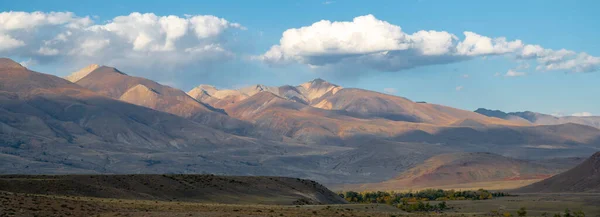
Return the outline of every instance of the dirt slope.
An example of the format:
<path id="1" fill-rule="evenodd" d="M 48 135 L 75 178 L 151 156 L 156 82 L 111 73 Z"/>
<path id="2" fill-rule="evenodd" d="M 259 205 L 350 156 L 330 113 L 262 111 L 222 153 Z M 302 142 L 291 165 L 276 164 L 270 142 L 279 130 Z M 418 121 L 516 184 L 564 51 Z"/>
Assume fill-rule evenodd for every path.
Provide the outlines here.
<path id="1" fill-rule="evenodd" d="M 477 153 L 454 153 L 437 155 L 428 159 L 424 162 L 402 173 L 394 179 L 385 182 L 361 185 L 359 188 L 364 189 L 415 189 L 433 187 L 450 186 L 460 184 L 473 184 L 487 182 L 487 183 L 504 181 L 531 180 L 547 178 L 562 171 L 562 170 L 547 167 L 543 165 L 528 161 L 515 159 L 495 154 L 479 152 Z"/>
<path id="2" fill-rule="evenodd" d="M 2 175 L 0 179 L 0 191 L 5 191 L 19 193 L 59 195 L 94 197 L 124 199 L 176 201 L 236 204 L 279 204 L 283 205 L 300 204 L 340 204 L 345 202 L 338 195 L 316 182 L 310 180 L 281 177 L 222 176 L 208 175 L 70 175 L 52 176 L 36 175 L 32 176 L 20 175 Z"/>
<path id="3" fill-rule="evenodd" d="M 251 128 L 250 124 L 228 116 L 222 111 L 200 102 L 192 98 L 182 91 L 178 89 L 163 85 L 145 78 L 130 76 L 112 67 L 101 66 L 89 72 L 83 77 L 76 81 L 76 84 L 101 94 L 130 103 L 173 114 L 190 119 L 209 126 L 237 134 L 245 132 Z M 76 72 L 73 76 L 77 76 Z"/>
<path id="4" fill-rule="evenodd" d="M 516 190 L 516 192 L 531 193 L 548 193 L 569 192 L 573 193 L 578 192 L 593 192 L 600 193 L 600 152 L 596 152 L 595 154 L 574 168 L 544 180 Z"/>

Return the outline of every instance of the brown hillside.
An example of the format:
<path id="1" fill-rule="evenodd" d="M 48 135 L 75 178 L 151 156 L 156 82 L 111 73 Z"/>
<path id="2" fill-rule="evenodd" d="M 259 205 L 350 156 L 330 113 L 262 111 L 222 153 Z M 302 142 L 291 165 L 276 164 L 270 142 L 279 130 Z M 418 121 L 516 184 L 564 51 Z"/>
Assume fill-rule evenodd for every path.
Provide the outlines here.
<path id="1" fill-rule="evenodd" d="M 188 118 L 203 124 L 230 132 L 240 133 L 248 131 L 250 127 L 249 124 L 228 116 L 222 112 L 200 102 L 192 98 L 183 91 L 143 78 L 130 76 L 114 68 L 110 67 L 102 66 L 90 72 L 85 76 L 77 81 L 76 84 L 101 94 L 130 103 L 142 106 Z"/>
<path id="2" fill-rule="evenodd" d="M 464 119 L 471 119 L 486 124 L 509 125 L 524 125 L 524 123 L 518 122 L 514 122 L 501 119 L 488 117 L 474 112 L 438 105 L 425 103 L 416 103 L 405 98 L 366 90 L 351 88 L 346 88 L 338 91 L 334 94 L 326 95 L 311 103 L 315 107 L 332 110 L 340 110 L 347 111 L 350 115 L 362 118 L 382 118 L 396 121 L 400 121 L 422 123 L 427 123 L 439 125 L 448 125 Z"/>
<path id="3" fill-rule="evenodd" d="M 574 168 L 544 180 L 516 190 L 516 192 L 531 193 L 547 193 L 570 192 L 600 192 L 600 152 L 596 152 L 595 154 Z"/>
<path id="4" fill-rule="evenodd" d="M 0 191 L 21 193 L 92 197 L 123 199 L 148 200 L 177 201 L 232 204 L 277 204 L 281 205 L 304 204 L 341 204 L 346 202 L 337 195 L 318 183 L 310 180 L 280 177 L 193 175 L 64 175 L 56 176 L 34 175 L 2 175 L 0 179 Z"/>
<path id="5" fill-rule="evenodd" d="M 475 111 L 476 112 L 487 116 L 501 118 L 507 120 L 520 120 L 529 122 L 536 125 L 556 125 L 561 124 L 572 123 L 591 126 L 593 127 L 600 128 L 600 116 L 565 116 L 559 117 L 551 115 L 528 111 L 522 112 L 510 112 L 508 113 L 497 110 L 491 110 L 480 108 Z"/>
<path id="6" fill-rule="evenodd" d="M 443 154 L 432 157 L 420 164 L 402 173 L 394 179 L 385 182 L 361 185 L 361 188 L 370 189 L 414 189 L 432 187 L 448 186 L 460 184 L 487 182 L 507 181 L 540 179 L 549 177 L 560 172 L 561 170 L 551 168 L 535 163 L 528 161 L 515 159 L 495 154 L 478 152 L 480 153 L 459 153 Z"/>
<path id="7" fill-rule="evenodd" d="M 9 62 L 0 66 L 0 144 L 1 156 L 4 163 L 0 165 L 3 171 L 20 171 L 25 168 L 30 168 L 23 172 L 56 173 L 74 171 L 85 172 L 116 171 L 126 167 L 110 168 L 108 165 L 131 160 L 127 165 L 133 167 L 139 164 L 146 164 L 133 155 L 121 159 L 120 151 L 128 153 L 185 150 L 195 150 L 216 145 L 247 145 L 258 144 L 252 139 L 240 138 L 180 117 L 113 99 L 96 93 L 58 77 L 31 71 Z"/>

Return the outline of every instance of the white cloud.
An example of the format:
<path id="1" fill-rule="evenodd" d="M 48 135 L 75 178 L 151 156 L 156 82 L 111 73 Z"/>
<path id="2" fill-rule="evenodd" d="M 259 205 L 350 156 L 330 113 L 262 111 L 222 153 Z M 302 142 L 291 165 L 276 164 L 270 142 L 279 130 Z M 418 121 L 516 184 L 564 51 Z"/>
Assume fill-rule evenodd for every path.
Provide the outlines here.
<path id="1" fill-rule="evenodd" d="M 73 13 L 69 12 L 54 12 L 46 13 L 37 11 L 29 13 L 27 12 L 20 12 L 11 11 L 0 13 L 0 32 L 4 31 L 21 30 L 29 30 L 37 28 L 43 26 L 52 26 L 65 25 L 70 28 L 78 28 L 89 25 L 93 22 L 87 17 L 76 17 Z"/>
<path id="2" fill-rule="evenodd" d="M 138 67 L 143 66 L 149 69 L 176 69 L 204 61 L 226 60 L 232 58 L 233 54 L 227 32 L 233 29 L 245 29 L 240 24 L 230 22 L 222 18 L 209 15 L 163 16 L 158 16 L 152 13 L 139 13 L 135 12 L 125 16 L 118 16 L 104 23 L 96 24 L 88 17 L 79 17 L 70 12 L 11 12 L 0 12 L 0 56 L 22 57 L 36 63 L 41 64 L 53 61 L 79 66 L 95 63 L 110 65 Z"/>
<path id="3" fill-rule="evenodd" d="M 506 74 L 503 75 L 506 77 L 517 77 L 524 76 L 527 74 L 524 72 L 519 72 L 511 69 L 509 70 L 508 70 Z"/>
<path id="4" fill-rule="evenodd" d="M 463 88 L 463 86 L 458 86 L 454 89 L 457 91 L 461 91 Z"/>
<path id="5" fill-rule="evenodd" d="M 20 62 L 19 64 L 23 66 L 24 67 L 30 67 L 36 65 L 36 62 L 34 60 L 30 59 L 28 59 L 28 60 Z"/>
<path id="6" fill-rule="evenodd" d="M 537 64 L 536 70 L 561 70 L 569 72 L 584 72 L 595 71 L 600 68 L 600 58 L 563 49 L 556 51 L 544 48 L 538 45 L 528 45 L 519 40 L 509 40 L 504 37 L 490 37 L 467 31 L 463 32 L 464 37 L 462 40 L 457 36 L 446 31 L 422 30 L 412 33 L 403 32 L 401 27 L 376 18 L 372 15 L 355 17 L 352 21 L 338 21 L 321 20 L 309 26 L 285 30 L 278 44 L 273 46 L 262 55 L 255 58 L 261 60 L 270 65 L 297 63 L 319 67 L 311 67 L 318 69 L 339 68 L 356 68 L 360 69 L 364 68 L 382 71 L 398 71 L 421 66 L 452 63 L 479 57 L 484 58 L 495 55 L 507 55 L 514 56 L 521 64 L 516 68 L 520 69 L 529 68 L 529 60 L 536 60 Z"/>
<path id="7" fill-rule="evenodd" d="M 324 1 L 323 4 L 326 5 L 332 4 L 336 2 L 334 1 Z"/>
<path id="8" fill-rule="evenodd" d="M 384 93 L 391 94 L 395 94 L 397 93 L 397 89 L 393 88 L 385 88 L 383 89 Z"/>
<path id="9" fill-rule="evenodd" d="M 588 72 L 597 71 L 600 67 L 600 57 L 595 57 L 590 55 L 586 53 L 580 53 L 571 58 L 566 60 L 546 63 L 542 64 L 544 65 L 540 65 L 536 68 L 546 71 L 553 70 L 564 70 L 570 72 Z"/>
<path id="10" fill-rule="evenodd" d="M 462 74 L 461 77 L 464 78 L 468 78 L 471 76 L 468 74 Z"/>
<path id="11" fill-rule="evenodd" d="M 575 113 L 571 114 L 571 116 L 584 117 L 593 116 L 593 114 L 589 112 L 577 112 L 579 113 Z"/>
<path id="12" fill-rule="evenodd" d="M 38 51 L 37 52 L 38 54 L 46 56 L 53 56 L 59 54 L 59 50 L 57 49 L 45 47 L 40 47 Z"/>
<path id="13" fill-rule="evenodd" d="M 366 54 L 384 51 L 407 49 L 409 45 L 403 42 L 408 40 L 406 35 L 402 32 L 399 26 L 395 26 L 384 21 L 378 20 L 373 16 L 369 15 L 354 18 L 353 22 L 332 22 L 325 20 L 317 22 L 310 26 L 297 29 L 289 29 L 284 32 L 279 44 L 269 52 L 279 52 L 286 57 L 297 58 L 324 55 L 337 55 Z"/>
<path id="14" fill-rule="evenodd" d="M 1 51 L 10 50 L 19 47 L 23 46 L 26 44 L 22 41 L 18 40 L 14 38 L 9 35 L 3 34 L 0 31 L 0 53 Z"/>
<path id="15" fill-rule="evenodd" d="M 513 52 L 523 47 L 523 43 L 519 40 L 511 41 L 507 41 L 505 37 L 496 38 L 492 39 L 492 38 L 480 35 L 473 32 L 467 32 L 464 32 L 465 38 L 461 43 L 460 41 L 456 47 L 458 54 L 463 55 L 471 56 L 492 55 L 503 54 Z"/>

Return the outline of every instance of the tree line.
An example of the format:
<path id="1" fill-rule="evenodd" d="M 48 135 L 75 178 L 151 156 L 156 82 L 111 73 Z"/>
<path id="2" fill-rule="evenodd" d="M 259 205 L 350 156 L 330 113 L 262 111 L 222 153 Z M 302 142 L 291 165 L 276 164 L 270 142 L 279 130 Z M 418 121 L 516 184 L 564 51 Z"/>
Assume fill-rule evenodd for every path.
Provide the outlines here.
<path id="1" fill-rule="evenodd" d="M 379 203 L 392 205 L 409 212 L 418 211 L 442 211 L 450 208 L 444 201 L 453 200 L 485 200 L 497 197 L 511 196 L 510 194 L 502 192 L 491 192 L 487 190 L 481 189 L 475 191 L 471 190 L 459 191 L 453 190 L 431 189 L 420 190 L 422 191 L 410 192 L 379 191 L 363 192 L 356 192 L 354 191 L 340 192 L 340 197 L 344 198 L 346 201 L 356 203 Z M 426 201 L 443 201 L 441 202 L 433 205 Z"/>

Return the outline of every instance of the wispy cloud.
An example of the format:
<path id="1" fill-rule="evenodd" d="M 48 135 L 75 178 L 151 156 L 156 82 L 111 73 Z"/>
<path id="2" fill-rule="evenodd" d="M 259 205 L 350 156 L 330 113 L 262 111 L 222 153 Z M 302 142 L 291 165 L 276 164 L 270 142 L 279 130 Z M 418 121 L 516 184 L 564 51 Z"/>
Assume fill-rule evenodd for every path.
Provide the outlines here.
<path id="1" fill-rule="evenodd" d="M 524 76 L 527 74 L 524 72 L 519 72 L 511 69 L 507 71 L 508 72 L 503 75 L 506 77 L 519 77 Z"/>
<path id="2" fill-rule="evenodd" d="M 393 88 L 384 88 L 383 91 L 388 94 L 395 94 L 397 93 L 397 89 Z"/>
<path id="3" fill-rule="evenodd" d="M 593 114 L 589 112 L 577 112 L 579 113 L 575 113 L 571 114 L 571 116 L 584 117 L 593 116 Z"/>
<path id="4" fill-rule="evenodd" d="M 461 91 L 463 88 L 463 86 L 458 86 L 454 89 L 457 91 Z"/>
<path id="5" fill-rule="evenodd" d="M 327 5 L 335 3 L 335 1 L 325 1 L 321 4 Z"/>

